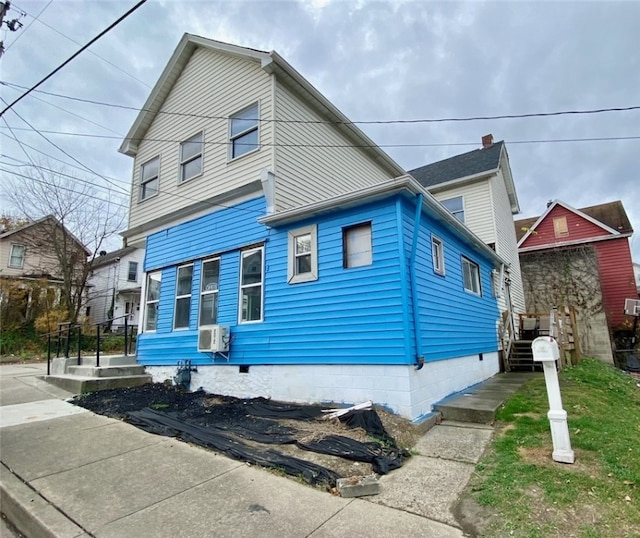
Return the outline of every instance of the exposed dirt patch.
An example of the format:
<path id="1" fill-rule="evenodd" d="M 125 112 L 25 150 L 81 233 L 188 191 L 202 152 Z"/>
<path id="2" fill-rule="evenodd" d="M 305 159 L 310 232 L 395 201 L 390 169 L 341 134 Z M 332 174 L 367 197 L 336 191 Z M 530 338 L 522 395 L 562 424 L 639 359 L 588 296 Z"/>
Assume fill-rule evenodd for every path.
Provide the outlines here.
<path id="1" fill-rule="evenodd" d="M 336 478 L 388 472 L 400 466 L 409 453 L 405 448 L 411 448 L 423 432 L 408 421 L 381 408 L 354 412 L 341 419 L 326 419 L 321 407 L 274 402 L 260 398 L 245 400 L 202 392 L 185 392 L 164 384 L 150 384 L 140 387 L 96 392 L 76 397 L 74 403 L 100 414 L 126 421 L 153 433 L 174 436 L 189 442 L 222 452 L 232 457 L 304 478 L 309 482 L 331 488 Z"/>
<path id="2" fill-rule="evenodd" d="M 560 469 L 564 471 L 579 473 L 592 476 L 596 473 L 600 476 L 601 472 L 596 466 L 597 462 L 592 453 L 578 449 L 574 449 L 575 462 L 572 464 L 566 464 L 554 461 L 552 457 L 552 447 L 546 446 L 544 447 L 522 447 L 518 448 L 518 453 L 525 462 L 556 469 Z"/>

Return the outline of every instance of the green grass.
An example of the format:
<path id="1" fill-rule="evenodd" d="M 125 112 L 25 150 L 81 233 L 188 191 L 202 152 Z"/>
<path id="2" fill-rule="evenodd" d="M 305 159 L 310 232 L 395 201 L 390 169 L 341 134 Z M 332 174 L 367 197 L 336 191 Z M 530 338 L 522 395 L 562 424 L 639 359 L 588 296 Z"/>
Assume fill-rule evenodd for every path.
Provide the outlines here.
<path id="1" fill-rule="evenodd" d="M 498 432 L 491 449 L 478 465 L 471 483 L 471 494 L 479 504 L 486 506 L 495 517 L 483 532 L 484 536 L 548 537 L 577 537 L 582 538 L 640 536 L 640 391 L 636 380 L 597 360 L 585 359 L 580 365 L 566 369 L 560 375 L 563 408 L 567 411 L 570 438 L 577 461 L 572 465 L 557 463 L 551 459 L 552 445 L 549 423 L 547 418 L 548 402 L 543 378 L 532 380 L 506 402 L 498 413 Z"/>

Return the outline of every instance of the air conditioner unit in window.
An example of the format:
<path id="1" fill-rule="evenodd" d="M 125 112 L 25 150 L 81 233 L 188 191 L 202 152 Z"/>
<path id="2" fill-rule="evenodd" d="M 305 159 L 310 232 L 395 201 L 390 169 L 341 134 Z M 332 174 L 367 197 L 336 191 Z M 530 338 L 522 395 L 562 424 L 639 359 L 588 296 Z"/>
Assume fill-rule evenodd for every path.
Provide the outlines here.
<path id="1" fill-rule="evenodd" d="M 198 351 L 213 353 L 226 352 L 229 350 L 230 332 L 228 326 L 218 325 L 203 326 L 199 329 L 198 338 Z"/>
<path id="2" fill-rule="evenodd" d="M 625 305 L 624 314 L 631 316 L 640 316 L 640 300 L 630 299 L 625 299 Z"/>

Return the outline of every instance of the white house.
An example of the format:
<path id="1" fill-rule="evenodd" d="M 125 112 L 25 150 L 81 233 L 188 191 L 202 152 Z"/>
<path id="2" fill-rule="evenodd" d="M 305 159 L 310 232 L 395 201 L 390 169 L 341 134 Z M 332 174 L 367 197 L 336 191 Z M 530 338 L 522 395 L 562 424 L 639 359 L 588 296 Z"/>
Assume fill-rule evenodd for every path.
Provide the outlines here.
<path id="1" fill-rule="evenodd" d="M 525 311 L 525 302 L 516 235 L 513 225 L 513 215 L 521 213 L 505 144 L 502 140 L 494 143 L 492 134 L 482 138 L 482 148 L 458 155 L 408 171 L 415 178 L 458 219 L 509 264 L 504 273 L 496 275 L 496 284 L 500 289 L 498 301 L 501 312 L 511 310 L 517 327 L 517 314 Z"/>
<path id="2" fill-rule="evenodd" d="M 140 297 L 143 274 L 142 270 L 144 258 L 144 250 L 131 247 L 127 247 L 109 253 L 103 252 L 93 261 L 91 274 L 89 278 L 90 292 L 87 314 L 92 324 L 102 323 L 112 319 L 110 326 L 111 330 L 116 331 L 125 326 L 125 317 L 129 326 L 138 326 L 140 319 Z"/>

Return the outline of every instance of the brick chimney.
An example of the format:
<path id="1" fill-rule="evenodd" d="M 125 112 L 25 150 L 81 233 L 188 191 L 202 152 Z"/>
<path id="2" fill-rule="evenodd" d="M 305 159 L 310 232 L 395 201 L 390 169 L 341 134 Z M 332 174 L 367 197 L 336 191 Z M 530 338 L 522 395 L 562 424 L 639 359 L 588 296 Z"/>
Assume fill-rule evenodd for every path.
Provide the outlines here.
<path id="1" fill-rule="evenodd" d="M 484 136 L 483 136 L 481 140 L 482 140 L 482 144 L 483 148 L 487 148 L 492 146 L 493 144 L 493 136 L 492 134 L 488 134 Z"/>

